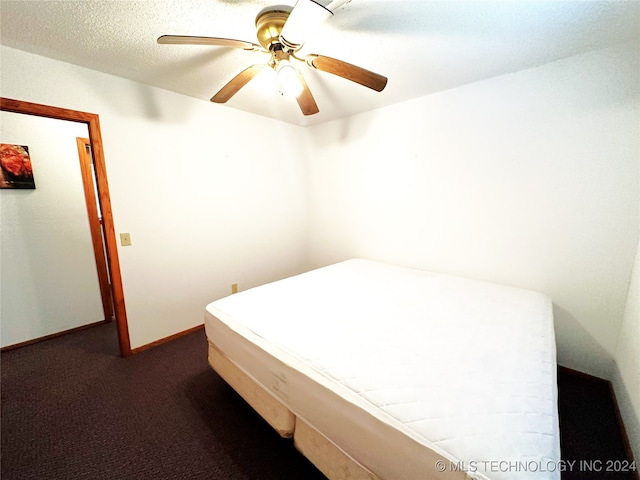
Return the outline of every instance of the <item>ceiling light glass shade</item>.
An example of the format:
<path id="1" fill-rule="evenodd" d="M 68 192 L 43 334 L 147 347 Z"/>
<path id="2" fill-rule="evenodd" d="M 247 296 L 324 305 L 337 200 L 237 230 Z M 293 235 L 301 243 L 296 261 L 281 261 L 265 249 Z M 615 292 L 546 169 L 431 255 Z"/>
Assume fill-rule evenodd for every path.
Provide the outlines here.
<path id="1" fill-rule="evenodd" d="M 333 0 L 332 2 L 327 5 L 326 6 L 327 9 L 333 12 L 338 8 L 349 1 L 351 0 Z"/>
<path id="2" fill-rule="evenodd" d="M 278 87 L 280 94 L 289 96 L 296 97 L 302 93 L 303 87 L 298 77 L 299 73 L 288 60 L 281 60 L 276 69 L 278 80 Z"/>
<path id="3" fill-rule="evenodd" d="M 297 49 L 303 45 L 306 37 L 331 16 L 332 12 L 323 6 L 311 0 L 298 0 L 287 20 L 281 32 L 280 37 L 281 42 L 286 46 L 290 48 Z"/>

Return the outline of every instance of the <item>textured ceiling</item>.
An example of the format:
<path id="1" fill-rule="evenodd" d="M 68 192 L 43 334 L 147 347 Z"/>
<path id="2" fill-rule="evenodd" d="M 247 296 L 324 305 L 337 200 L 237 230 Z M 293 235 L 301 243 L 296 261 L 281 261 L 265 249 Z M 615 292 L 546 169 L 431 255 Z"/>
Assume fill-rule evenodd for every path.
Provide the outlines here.
<path id="1" fill-rule="evenodd" d="M 640 46 L 640 1 L 473 1 L 353 0 L 334 10 L 335 14 L 307 40 L 303 52 L 322 54 L 352 63 L 387 76 L 389 81 L 385 91 L 378 93 L 343 79 L 299 65 L 316 99 L 321 113 L 304 118 L 294 100 L 279 95 L 272 78 L 257 77 L 224 105 L 211 104 L 212 109 L 236 108 L 298 125 L 311 125 L 411 99 L 498 75 L 513 72 L 573 55 L 633 40 Z M 254 18 L 262 8 L 278 3 L 292 5 L 296 1 L 224 0 L 76 0 L 72 1 L 0 0 L 0 44 L 68 62 L 180 93 L 206 101 L 234 76 L 249 65 L 268 61 L 269 55 L 225 47 L 168 45 L 158 45 L 155 40 L 162 34 L 224 37 L 256 42 Z"/>

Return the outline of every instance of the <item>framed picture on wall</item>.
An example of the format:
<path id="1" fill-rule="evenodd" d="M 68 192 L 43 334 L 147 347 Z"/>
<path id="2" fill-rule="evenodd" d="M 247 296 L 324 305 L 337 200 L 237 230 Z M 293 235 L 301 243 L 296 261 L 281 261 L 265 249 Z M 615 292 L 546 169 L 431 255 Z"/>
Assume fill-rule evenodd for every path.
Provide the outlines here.
<path id="1" fill-rule="evenodd" d="M 36 189 L 33 172 L 28 146 L 8 144 L 0 143 L 0 188 L 5 189 Z"/>

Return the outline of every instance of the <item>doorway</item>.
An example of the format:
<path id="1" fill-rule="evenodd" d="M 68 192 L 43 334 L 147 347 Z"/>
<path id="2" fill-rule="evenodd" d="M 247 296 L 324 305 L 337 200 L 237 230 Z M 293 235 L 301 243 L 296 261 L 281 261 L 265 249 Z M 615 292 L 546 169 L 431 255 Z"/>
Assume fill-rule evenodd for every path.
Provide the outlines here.
<path id="1" fill-rule="evenodd" d="M 107 317 L 105 312 L 105 319 L 115 317 L 117 327 L 120 355 L 126 357 L 131 355 L 128 327 L 115 233 L 109 193 L 99 120 L 98 115 L 90 113 L 60 108 L 0 97 L 0 110 L 10 112 L 82 123 L 87 125 L 89 133 L 89 145 L 94 173 L 93 177 L 95 181 L 94 187 L 97 198 L 95 204 L 100 206 L 102 225 L 101 241 L 104 248 L 104 260 L 110 286 L 111 301 L 106 303 L 112 305 L 112 313 Z"/>
<path id="2" fill-rule="evenodd" d="M 93 249 L 95 258 L 105 322 L 111 322 L 114 318 L 113 300 L 111 293 L 112 289 L 108 265 L 108 258 L 105 239 L 104 225 L 97 187 L 97 182 L 92 152 L 89 138 L 76 137 L 76 139 L 88 216 Z"/>

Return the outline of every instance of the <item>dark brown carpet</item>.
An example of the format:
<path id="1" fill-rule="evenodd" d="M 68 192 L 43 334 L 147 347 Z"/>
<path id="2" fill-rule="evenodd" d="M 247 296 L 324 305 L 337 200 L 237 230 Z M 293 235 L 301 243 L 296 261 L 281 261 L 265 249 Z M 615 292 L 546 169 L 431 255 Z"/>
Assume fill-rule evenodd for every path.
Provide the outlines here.
<path id="1" fill-rule="evenodd" d="M 324 478 L 294 447 L 290 440 L 281 439 L 208 365 L 205 333 L 199 331 L 126 359 L 117 357 L 116 333 L 113 325 L 103 325 L 15 350 L 3 352 L 1 356 L 1 476 L 3 480 L 32 479 L 96 480 L 103 479 L 320 479 Z"/>
<path id="2" fill-rule="evenodd" d="M 282 439 L 208 366 L 205 333 L 198 331 L 125 359 L 118 358 L 115 325 L 99 326 L 1 354 L 1 430 L 0 473 L 2 480 L 35 479 L 57 480 L 186 479 L 238 479 L 249 480 L 324 479 L 322 475 L 296 451 L 291 441 Z M 570 460 L 591 459 L 624 459 L 624 453 L 609 397 L 602 390 L 561 372 L 559 380 L 561 426 L 563 457 Z M 625 475 L 606 476 L 589 472 L 566 472 L 562 479 L 633 478 Z"/>
<path id="3" fill-rule="evenodd" d="M 561 477 L 567 480 L 587 480 L 591 479 L 630 480 L 637 478 L 634 471 L 626 458 L 623 438 L 616 419 L 616 412 L 611 395 L 610 384 L 606 381 L 582 375 L 560 368 L 558 374 L 559 401 L 558 405 L 560 418 L 562 457 L 568 470 Z"/>

